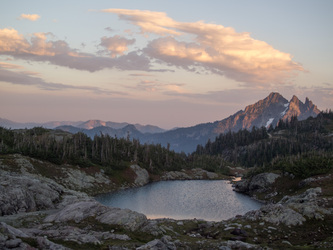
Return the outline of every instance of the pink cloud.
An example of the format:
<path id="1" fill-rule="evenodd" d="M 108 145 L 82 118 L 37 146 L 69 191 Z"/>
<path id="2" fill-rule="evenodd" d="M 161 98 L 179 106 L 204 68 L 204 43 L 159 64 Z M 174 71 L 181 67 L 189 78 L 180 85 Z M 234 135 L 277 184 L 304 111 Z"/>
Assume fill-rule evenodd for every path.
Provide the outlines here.
<path id="1" fill-rule="evenodd" d="M 21 69 L 24 67 L 19 65 L 8 63 L 0 62 L 0 68 L 11 69 Z"/>
<path id="2" fill-rule="evenodd" d="M 31 21 L 35 21 L 39 19 L 41 17 L 37 14 L 21 14 L 19 18 L 20 19 L 26 19 Z"/>
<path id="3" fill-rule="evenodd" d="M 100 87 L 82 86 L 72 85 L 60 83 L 48 82 L 44 80 L 40 77 L 36 76 L 39 73 L 28 71 L 13 71 L 7 69 L 20 69 L 24 68 L 20 66 L 15 67 L 15 65 L 9 65 L 5 63 L 0 63 L 0 81 L 10 83 L 16 85 L 35 86 L 43 90 L 53 91 L 58 90 L 58 91 L 70 89 L 88 91 L 99 94 L 115 95 L 119 95 L 123 96 L 127 94 L 123 92 L 111 91 L 106 89 L 98 88 Z"/>
<path id="4" fill-rule="evenodd" d="M 179 32 L 174 30 L 173 27 L 177 24 L 174 20 L 170 18 L 163 12 L 156 12 L 145 10 L 144 11 L 140 10 L 118 9 L 105 9 L 100 12 L 113 13 L 118 14 L 120 19 L 129 21 L 134 24 L 139 26 L 141 29 L 141 33 L 153 33 L 161 35 L 170 34 L 177 35 L 181 34 Z"/>
<path id="5" fill-rule="evenodd" d="M 123 37 L 116 35 L 117 36 L 109 37 L 102 37 L 101 39 L 100 46 L 104 47 L 110 53 L 111 57 L 115 57 L 119 55 L 123 55 L 125 51 L 129 50 L 128 49 L 128 46 L 133 44 L 135 43 L 135 39 L 127 39 Z"/>
<path id="6" fill-rule="evenodd" d="M 93 72 L 107 68 L 115 68 L 121 70 L 138 70 L 150 72 L 151 71 L 168 71 L 163 69 L 152 69 L 151 61 L 146 55 L 140 54 L 134 51 L 116 58 L 105 57 L 87 53 L 83 53 L 75 49 L 70 48 L 66 42 L 62 40 L 52 41 L 47 38 L 52 37 L 52 33 L 34 33 L 29 41 L 22 35 L 13 29 L 0 29 L 0 55 L 6 55 L 11 56 L 17 59 L 22 59 L 32 61 L 40 61 L 49 62 L 53 64 L 74 69 L 83 70 Z M 124 40 L 128 45 L 135 41 L 130 40 Z M 113 40 L 113 42 L 118 42 L 123 40 L 121 38 Z M 106 40 L 105 45 L 111 45 L 110 40 Z M 113 53 L 119 53 L 122 51 L 118 49 L 119 50 Z"/>
<path id="7" fill-rule="evenodd" d="M 170 65 L 178 66 L 191 71 L 197 71 L 204 70 L 211 73 L 224 75 L 232 79 L 242 82 L 261 83 L 282 83 L 287 79 L 304 70 L 301 65 L 293 61 L 291 55 L 273 48 L 272 46 L 263 41 L 257 40 L 251 37 L 249 33 L 244 32 L 240 33 L 236 32 L 233 28 L 220 25 L 201 22 L 188 23 L 184 22 L 178 22 L 170 18 L 164 12 L 156 12 L 136 10 L 110 9 L 101 11 L 118 14 L 120 19 L 129 21 L 140 28 L 142 33 L 152 33 L 160 35 L 169 35 L 168 37 L 159 38 L 149 43 L 145 51 L 150 57 L 158 59 Z M 182 34 L 195 36 L 193 42 L 182 41 Z M 170 35 L 177 36 L 177 40 L 170 36 Z"/>

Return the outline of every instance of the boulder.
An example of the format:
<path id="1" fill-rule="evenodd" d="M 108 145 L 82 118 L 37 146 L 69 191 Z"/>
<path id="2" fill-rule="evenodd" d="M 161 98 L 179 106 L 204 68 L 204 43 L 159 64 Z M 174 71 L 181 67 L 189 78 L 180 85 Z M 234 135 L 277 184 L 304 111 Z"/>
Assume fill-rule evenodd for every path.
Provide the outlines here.
<path id="1" fill-rule="evenodd" d="M 147 170 L 140 167 L 141 166 L 135 165 L 131 165 L 130 168 L 135 172 L 136 176 L 135 180 L 134 181 L 135 186 L 143 186 L 149 183 L 149 174 Z"/>
<path id="2" fill-rule="evenodd" d="M 238 192 L 247 193 L 252 193 L 255 191 L 261 192 L 265 191 L 270 188 L 270 187 L 280 175 L 279 174 L 269 173 L 262 173 L 252 177 L 251 179 L 246 179 L 239 181 L 234 184 L 234 190 Z"/>
<path id="3" fill-rule="evenodd" d="M 269 173 L 262 173 L 257 175 L 252 178 L 249 184 L 249 189 L 250 191 L 259 190 L 263 190 L 263 191 L 271 186 L 280 175 L 279 174 Z"/>
<path id="4" fill-rule="evenodd" d="M 235 191 L 238 192 L 243 193 L 247 193 L 249 190 L 249 185 L 250 181 L 247 179 L 243 179 L 237 182 L 233 185 Z"/>

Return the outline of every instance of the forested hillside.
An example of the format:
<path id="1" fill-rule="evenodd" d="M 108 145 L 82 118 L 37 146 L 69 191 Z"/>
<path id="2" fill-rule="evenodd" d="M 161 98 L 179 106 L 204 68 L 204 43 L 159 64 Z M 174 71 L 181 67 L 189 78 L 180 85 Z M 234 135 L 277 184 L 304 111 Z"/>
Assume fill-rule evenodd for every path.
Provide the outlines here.
<path id="1" fill-rule="evenodd" d="M 315 118 L 309 118 L 303 121 L 298 121 L 296 116 L 287 121 L 280 120 L 278 124 L 275 128 L 270 127 L 267 131 L 264 127 L 257 129 L 254 127 L 251 131 L 245 130 L 241 130 L 238 132 L 228 132 L 217 137 L 215 141 L 208 141 L 205 146 L 198 145 L 195 155 L 210 156 L 218 159 L 214 160 L 248 168 L 253 167 L 258 167 L 257 171 L 261 171 L 271 169 L 278 169 L 284 171 L 288 171 L 301 177 L 305 177 L 313 174 L 325 172 L 327 170 L 333 168 L 333 113 L 331 111 L 321 113 Z"/>
<path id="2" fill-rule="evenodd" d="M 183 168 L 187 166 L 186 161 L 187 158 L 185 154 L 178 154 L 160 145 L 150 145 L 146 144 L 142 145 L 139 141 L 134 139 L 114 138 L 108 135 L 104 135 L 96 136 L 92 139 L 85 134 L 80 132 L 75 134 L 72 134 L 58 130 L 47 129 L 40 127 L 36 127 L 32 129 L 20 130 L 9 130 L 4 128 L 0 128 L 0 153 L 19 153 L 58 164 L 65 164 L 65 163 L 77 165 L 81 167 L 87 167 L 95 165 L 103 167 L 106 171 L 119 170 L 127 167 L 131 164 L 136 163 L 153 173 L 157 173 L 162 170 L 173 170 Z"/>
<path id="3" fill-rule="evenodd" d="M 137 139 L 123 138 L 114 138 L 108 135 L 96 136 L 92 139 L 84 133 L 71 134 L 66 132 L 38 127 L 32 129 L 16 130 L 5 129 L 0 127 L 0 150 L 1 154 L 19 153 L 58 164 L 73 164 L 81 167 L 98 166 L 109 172 L 125 169 L 131 164 L 136 163 L 145 168 L 152 174 L 158 174 L 164 171 L 178 170 L 198 167 L 208 170 L 227 174 L 230 165 L 248 168 L 257 167 L 256 171 L 271 169 L 276 169 L 290 172 L 303 177 L 324 172 L 332 168 L 333 160 L 333 113 L 331 111 L 321 113 L 315 118 L 299 121 L 294 117 L 288 121 L 280 120 L 275 128 L 254 128 L 250 131 L 243 129 L 237 132 L 229 132 L 225 134 L 221 134 L 213 141 L 208 141 L 205 146 L 198 145 L 196 150 L 193 154 L 177 153 L 158 144 L 141 144 Z"/>

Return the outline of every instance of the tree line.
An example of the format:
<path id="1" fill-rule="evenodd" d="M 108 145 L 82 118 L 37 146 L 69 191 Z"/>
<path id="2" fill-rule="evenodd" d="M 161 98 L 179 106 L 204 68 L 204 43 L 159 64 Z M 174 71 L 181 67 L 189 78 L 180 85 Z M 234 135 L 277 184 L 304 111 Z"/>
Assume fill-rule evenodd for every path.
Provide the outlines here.
<path id="1" fill-rule="evenodd" d="M 246 130 L 242 130 L 219 135 L 213 142 L 209 141 L 204 146 L 198 145 L 194 155 L 209 155 L 216 158 L 216 162 L 249 168 L 256 167 L 261 170 L 274 169 L 278 169 L 282 171 L 291 171 L 301 177 L 307 176 L 333 168 L 333 114 L 331 110 L 319 114 L 315 119 L 311 117 L 306 120 L 298 121 L 296 115 L 289 120 L 280 120 L 275 128 L 271 127 L 267 129 L 265 127 L 259 128 L 254 128 L 250 131 Z M 317 169 L 316 171 L 309 170 L 312 168 Z M 300 167 L 301 164 L 308 167 Z"/>
<path id="2" fill-rule="evenodd" d="M 162 171 L 168 171 L 199 167 L 211 171 L 228 173 L 228 166 L 239 166 L 247 168 L 256 167 L 261 170 L 269 168 L 278 169 L 282 171 L 292 171 L 301 176 L 302 171 L 309 174 L 318 173 L 325 169 L 332 169 L 333 145 L 333 115 L 331 111 L 321 112 L 316 118 L 299 121 L 294 117 L 286 121 L 280 120 L 277 126 L 266 129 L 265 127 L 259 128 L 253 127 L 251 131 L 243 129 L 237 132 L 230 132 L 221 134 L 213 141 L 209 140 L 205 145 L 198 145 L 196 151 L 191 154 L 177 153 L 170 149 L 170 145 L 164 147 L 159 144 L 141 144 L 139 140 L 127 138 L 119 138 L 104 134 L 96 135 L 92 138 L 81 132 L 73 134 L 57 130 L 46 129 L 41 127 L 37 127 L 30 129 L 13 130 L 0 127 L 0 153 L 4 154 L 13 153 L 18 153 L 45 160 L 58 164 L 72 164 L 87 167 L 97 165 L 110 172 L 124 169 L 131 164 L 138 164 L 153 174 L 158 174 Z M 311 167 L 312 162 L 317 162 L 317 171 L 307 171 L 299 165 Z"/>
<path id="3" fill-rule="evenodd" d="M 121 138 L 113 137 L 104 134 L 96 135 L 92 138 L 83 133 L 70 134 L 66 132 L 36 127 L 31 129 L 17 130 L 13 130 L 0 127 L 0 152 L 4 154 L 13 153 L 19 153 L 40 159 L 46 160 L 56 164 L 73 164 L 82 167 L 87 167 L 95 165 L 102 166 L 110 170 L 119 170 L 126 167 L 130 164 L 138 164 L 153 173 L 157 173 L 162 170 L 179 170 L 188 166 L 187 157 L 184 153 L 176 153 L 167 147 L 163 147 L 159 144 L 141 144 L 137 139 Z"/>

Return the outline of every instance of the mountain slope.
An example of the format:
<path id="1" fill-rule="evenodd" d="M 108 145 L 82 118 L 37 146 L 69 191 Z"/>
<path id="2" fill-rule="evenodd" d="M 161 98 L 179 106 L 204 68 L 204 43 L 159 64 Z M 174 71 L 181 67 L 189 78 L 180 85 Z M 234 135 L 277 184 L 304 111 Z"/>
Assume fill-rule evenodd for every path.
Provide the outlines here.
<path id="1" fill-rule="evenodd" d="M 187 153 L 193 152 L 198 144 L 205 144 L 210 139 L 212 140 L 221 133 L 225 133 L 229 131 L 237 131 L 241 129 L 246 129 L 250 130 L 253 126 L 260 127 L 276 126 L 280 119 L 284 120 L 289 119 L 295 114 L 299 120 L 304 120 L 310 116 L 315 117 L 321 112 L 307 97 L 305 103 L 302 103 L 295 95 L 288 103 L 288 100 L 278 93 L 272 92 L 268 97 L 253 104 L 248 106 L 225 119 L 211 123 L 200 124 L 192 127 L 185 128 L 181 128 L 152 136 L 148 142 L 165 144 L 170 143 L 171 148 L 178 152 L 183 151 Z"/>

